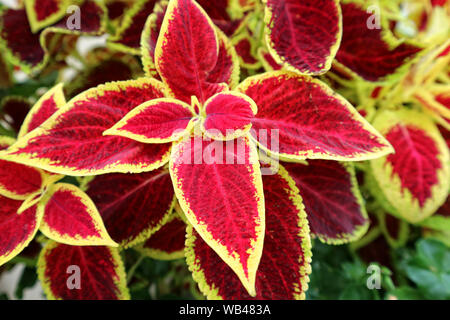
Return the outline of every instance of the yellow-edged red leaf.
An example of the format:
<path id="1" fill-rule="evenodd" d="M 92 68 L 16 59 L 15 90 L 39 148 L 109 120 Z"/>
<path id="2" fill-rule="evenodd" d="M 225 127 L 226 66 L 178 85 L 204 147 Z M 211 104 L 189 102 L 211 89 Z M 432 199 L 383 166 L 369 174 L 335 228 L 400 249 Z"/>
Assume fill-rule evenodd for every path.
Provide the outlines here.
<path id="1" fill-rule="evenodd" d="M 39 227 L 42 216 L 37 210 L 35 206 L 30 208 L 19 214 L 17 212 L 22 203 L 22 201 L 15 200 L 0 196 L 0 266 L 13 258 L 25 248 L 34 237 Z"/>
<path id="2" fill-rule="evenodd" d="M 111 128 L 104 132 L 105 135 L 115 135 L 128 138 L 145 143 L 163 143 L 175 141 L 179 139 L 184 135 L 188 134 L 194 124 L 194 120 L 195 113 L 189 105 L 173 98 L 161 98 L 148 101 L 138 106 L 129 113 Z"/>
<path id="3" fill-rule="evenodd" d="M 283 163 L 290 176 L 295 182 L 300 192 L 308 219 L 312 234 L 316 236 L 322 241 L 326 243 L 339 244 L 345 243 L 359 239 L 367 230 L 369 226 L 369 221 L 365 207 L 356 179 L 354 169 L 352 164 L 325 160 L 310 160 L 307 164 L 297 163 Z"/>
<path id="4" fill-rule="evenodd" d="M 300 160 L 307 159 L 325 159 L 355 161 L 377 158 L 392 152 L 392 148 L 388 141 L 384 138 L 365 120 L 351 104 L 341 96 L 334 92 L 327 85 L 316 79 L 285 71 L 274 71 L 247 78 L 238 86 L 237 90 L 242 92 L 254 100 L 258 108 L 258 113 L 252 121 L 252 137 L 258 141 L 259 146 L 282 159 Z"/>
<path id="5" fill-rule="evenodd" d="M 388 139 L 397 153 L 370 162 L 373 175 L 384 197 L 394 209 L 396 214 L 412 223 L 418 222 L 431 215 L 444 203 L 448 194 L 450 179 L 450 166 L 449 149 L 435 124 L 420 112 L 406 109 L 395 111 L 385 111 L 375 117 L 374 126 Z"/>
<path id="6" fill-rule="evenodd" d="M 118 250 L 116 248 L 97 246 L 71 246 L 51 241 L 49 241 L 41 252 L 38 261 L 38 276 L 47 298 L 53 300 L 127 300 L 130 298 L 126 282 L 126 278 L 124 266 Z"/>
<path id="7" fill-rule="evenodd" d="M 92 200 L 84 192 L 74 185 L 63 183 L 58 183 L 50 186 L 43 197 L 38 206 L 38 211 L 42 211 L 43 217 L 40 229 L 46 236 L 58 242 L 73 245 L 97 245 L 118 246 L 109 236 L 104 225 L 101 217 Z"/>
<path id="8" fill-rule="evenodd" d="M 161 28 L 155 50 L 155 64 L 159 74 L 170 90 L 172 96 L 187 103 L 191 103 L 191 96 L 196 96 L 201 103 L 205 102 L 212 95 L 225 89 L 227 85 L 208 81 L 208 74 L 214 70 L 218 60 L 219 44 L 215 27 L 210 19 L 201 7 L 194 0 L 170 0 Z"/>
<path id="9" fill-rule="evenodd" d="M 263 179 L 266 211 L 266 225 L 263 252 L 256 276 L 256 296 L 251 298 L 235 274 L 203 240 L 193 228 L 189 225 L 186 246 L 186 252 L 187 262 L 200 289 L 209 299 L 240 300 L 254 299 L 261 300 L 265 299 L 278 300 L 304 299 L 309 280 L 311 257 L 311 247 L 308 224 L 302 201 L 294 182 L 288 175 L 285 169 L 280 167 L 278 173 L 271 175 L 264 175 Z"/>
<path id="10" fill-rule="evenodd" d="M 217 141 L 207 141 L 200 137 L 192 137 L 174 145 L 169 165 L 176 196 L 188 220 L 206 242 L 231 268 L 238 276 L 246 289 L 251 295 L 255 295 L 255 278 L 262 251 L 265 224 L 264 219 L 264 198 L 262 187 L 261 175 L 256 148 L 250 141 L 248 137 L 242 137 L 229 142 Z"/>
<path id="11" fill-rule="evenodd" d="M 340 44 L 342 35 L 342 18 L 339 0 L 265 0 L 266 6 L 265 16 L 266 28 L 266 38 L 269 50 L 274 59 L 291 71 L 312 75 L 325 73 L 329 70 Z"/>
<path id="12" fill-rule="evenodd" d="M 175 203 L 175 197 L 171 180 L 168 170 L 164 169 L 158 169 L 147 173 L 133 174 L 108 174 L 98 176 L 88 183 L 86 192 L 93 201 L 98 209 L 104 221 L 106 228 L 112 239 L 124 247 L 129 247 L 144 241 L 160 229 L 163 224 L 168 220 Z"/>
<path id="13" fill-rule="evenodd" d="M 13 161 L 32 165 L 53 172 L 75 176 L 92 175 L 113 172 L 137 172 L 150 171 L 161 166 L 168 161 L 170 150 L 170 144 L 159 144 L 145 145 L 126 138 L 115 136 L 106 136 L 102 133 L 111 127 L 130 111 L 143 102 L 164 96 L 164 88 L 161 83 L 153 79 L 140 79 L 128 81 L 114 82 L 93 88 L 74 98 L 38 128 L 18 141 L 8 149 L 8 154 L 4 157 Z"/>

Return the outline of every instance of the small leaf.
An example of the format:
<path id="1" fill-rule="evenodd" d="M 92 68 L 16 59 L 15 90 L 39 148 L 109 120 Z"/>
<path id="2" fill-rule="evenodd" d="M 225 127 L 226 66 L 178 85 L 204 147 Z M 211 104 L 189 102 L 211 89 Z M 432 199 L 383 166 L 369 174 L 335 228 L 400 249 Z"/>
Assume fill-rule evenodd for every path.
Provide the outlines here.
<path id="1" fill-rule="evenodd" d="M 187 104 L 172 98 L 162 98 L 148 101 L 138 106 L 129 113 L 111 128 L 105 131 L 103 135 L 115 135 L 128 138 L 145 143 L 165 143 L 175 141 L 188 134 L 194 123 L 192 120 L 194 113 L 191 107 Z"/>
<path id="2" fill-rule="evenodd" d="M 58 242 L 73 245 L 99 245 L 118 246 L 110 237 L 107 232 L 100 215 L 91 199 L 85 193 L 72 184 L 58 183 L 51 186 L 46 192 L 42 200 L 38 206 L 38 211 L 43 213 L 43 217 L 40 229 L 46 236 Z"/>

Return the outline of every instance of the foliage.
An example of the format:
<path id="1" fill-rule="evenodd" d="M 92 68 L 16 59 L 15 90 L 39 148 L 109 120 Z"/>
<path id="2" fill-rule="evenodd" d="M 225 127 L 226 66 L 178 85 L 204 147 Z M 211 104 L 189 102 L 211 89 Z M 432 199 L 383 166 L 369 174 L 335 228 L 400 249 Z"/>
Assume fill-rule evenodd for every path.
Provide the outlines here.
<path id="1" fill-rule="evenodd" d="M 48 0 L 45 6 L 41 1 L 24 0 L 14 8 L 0 7 L 0 266 L 8 270 L 18 263 L 27 264 L 15 292 L 19 298 L 38 278 L 48 299 L 450 299 L 449 221 L 450 158 L 449 149 L 450 111 L 450 3 L 443 1 L 414 0 L 376 1 L 346 0 L 126 0 Z M 87 37 L 106 36 L 107 42 L 84 53 L 79 45 Z M 371 267 L 379 271 L 380 289 L 368 289 Z M 80 8 L 69 14 L 71 4 Z"/>

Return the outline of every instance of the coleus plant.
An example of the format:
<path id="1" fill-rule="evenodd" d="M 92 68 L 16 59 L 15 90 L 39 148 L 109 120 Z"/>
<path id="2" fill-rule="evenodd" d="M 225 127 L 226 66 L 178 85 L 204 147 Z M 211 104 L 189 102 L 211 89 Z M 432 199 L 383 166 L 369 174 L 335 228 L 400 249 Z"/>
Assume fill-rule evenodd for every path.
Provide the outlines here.
<path id="1" fill-rule="evenodd" d="M 51 239 L 63 243 L 75 245 L 101 245 L 118 246 L 107 233 L 99 213 L 91 199 L 81 190 L 71 184 L 56 182 L 64 177 L 63 176 L 27 166 L 3 160 L 0 160 L 0 194 L 2 206 L 1 212 L 2 220 L 0 224 L 1 231 L 0 252 L 0 264 L 7 262 L 21 252 L 33 238 L 38 230 Z M 41 97 L 30 111 L 20 129 L 19 138 L 38 127 L 59 108 L 65 104 L 65 100 L 61 85 L 57 85 Z M 3 136 L 0 141 L 2 150 L 7 148 L 14 143 L 14 138 Z"/>
<path id="2" fill-rule="evenodd" d="M 144 242 L 141 249 L 166 258 L 180 254 L 180 241 L 174 243 L 175 250 L 164 249 L 160 239 L 168 239 L 175 230 L 182 235 L 183 223 L 187 223 L 186 257 L 190 268 L 203 293 L 211 298 L 260 298 L 283 299 L 304 298 L 310 271 L 310 233 L 328 243 L 344 243 L 359 238 L 367 229 L 368 221 L 351 164 L 338 162 L 376 159 L 394 152 L 391 144 L 362 117 L 350 103 L 319 80 L 308 76 L 327 72 L 337 50 L 342 32 L 341 11 L 337 1 L 321 1 L 326 16 L 319 14 L 321 20 L 331 21 L 333 28 L 327 28 L 319 50 L 295 50 L 295 58 L 286 47 L 286 42 L 298 47 L 299 39 L 282 37 L 283 15 L 276 2 L 267 3 L 270 49 L 275 60 L 286 65 L 286 69 L 249 77 L 239 84 L 239 68 L 236 53 L 228 38 L 215 25 L 203 9 L 194 0 L 170 0 L 160 25 L 154 15 L 149 17 L 142 35 L 140 49 L 147 78 L 109 83 L 84 91 L 62 106 L 48 119 L 0 154 L 2 159 L 62 175 L 81 176 L 99 176 L 87 184 L 87 192 L 96 204 L 112 239 L 125 247 Z M 61 264 L 55 266 L 54 261 L 74 250 L 109 262 L 111 273 L 107 293 L 98 297 L 124 297 L 123 272 L 115 254 L 105 247 L 77 249 L 49 242 L 41 255 L 40 275 L 50 297 L 62 298 L 73 297 L 56 280 L 65 273 L 64 263 L 72 264 L 70 260 L 61 258 Z M 311 1 L 300 7 L 284 5 L 293 10 L 287 14 L 295 16 L 297 10 L 317 11 Z M 180 217 L 173 217 L 174 194 L 180 206 Z M 98 275 L 98 266 L 88 261 L 87 269 Z M 273 158 L 283 160 L 277 171 Z M 149 197 L 152 192 L 160 192 L 158 197 Z M 137 215 L 150 207 L 146 215 Z M 123 197 L 122 190 L 129 190 Z M 274 276 L 274 268 L 280 276 Z"/>

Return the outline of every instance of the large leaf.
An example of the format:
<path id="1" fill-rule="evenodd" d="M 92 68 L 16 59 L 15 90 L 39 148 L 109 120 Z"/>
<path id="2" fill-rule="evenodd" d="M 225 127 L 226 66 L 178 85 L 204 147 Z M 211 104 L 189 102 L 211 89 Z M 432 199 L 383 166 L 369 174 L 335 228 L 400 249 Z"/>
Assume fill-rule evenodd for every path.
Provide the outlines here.
<path id="1" fill-rule="evenodd" d="M 54 300 L 58 299 L 69 300 L 118 300 L 129 299 L 129 294 L 126 285 L 126 277 L 123 263 L 117 249 L 108 247 L 71 246 L 49 241 L 41 252 L 38 262 L 38 276 L 47 298 Z"/>
<path id="2" fill-rule="evenodd" d="M 75 176 L 90 175 L 112 172 L 137 172 L 150 171 L 162 165 L 168 160 L 170 144 L 159 144 L 145 145 L 129 139 L 115 136 L 104 136 L 103 132 L 111 127 L 136 106 L 148 100 L 163 97 L 163 87 L 161 83 L 153 79 L 140 79 L 134 80 L 108 83 L 89 90 L 73 99 L 57 112 L 37 129 L 20 139 L 10 148 L 6 159 L 35 166 L 53 172 Z"/>
<path id="3" fill-rule="evenodd" d="M 58 242 L 73 245 L 99 245 L 118 246 L 110 237 L 107 232 L 100 215 L 93 202 L 84 192 L 74 185 L 63 183 L 58 183 L 50 186 L 39 203 L 38 206 L 38 211 L 42 211 L 43 217 L 40 229 L 46 236 Z"/>
<path id="4" fill-rule="evenodd" d="M 282 159 L 300 160 L 305 159 L 328 159 L 354 161 L 372 159 L 385 155 L 393 151 L 390 145 L 356 110 L 351 104 L 342 97 L 331 90 L 328 86 L 316 79 L 284 71 L 274 71 L 247 78 L 237 89 L 255 100 L 259 112 L 252 122 L 252 132 L 260 147 L 274 154 L 279 154 Z"/>
<path id="5" fill-rule="evenodd" d="M 310 160 L 307 164 L 285 163 L 283 164 L 296 184 L 300 192 L 305 208 L 312 233 L 324 242 L 334 244 L 340 244 L 356 240 L 362 236 L 368 229 L 369 222 L 361 194 L 358 187 L 353 166 L 350 164 L 341 163 L 336 161 L 316 160 Z"/>
<path id="6" fill-rule="evenodd" d="M 173 188 L 169 173 L 167 170 L 158 169 L 147 173 L 133 174 L 108 174 L 98 176 L 88 184 L 87 193 L 95 203 L 103 219 L 108 232 L 114 240 L 124 247 L 128 247 L 144 241 L 150 236 L 159 230 L 169 217 L 174 205 L 175 199 Z"/>
<path id="7" fill-rule="evenodd" d="M 255 282 L 256 272 L 261 255 L 264 235 L 264 199 L 260 169 L 255 146 L 251 143 L 247 137 L 239 138 L 228 143 L 221 141 L 207 141 L 200 137 L 194 137 L 182 141 L 173 147 L 170 163 L 170 170 L 177 198 L 188 220 L 206 242 L 231 268 L 237 275 L 251 295 L 255 294 Z"/>
<path id="8" fill-rule="evenodd" d="M 311 271 L 311 247 L 308 224 L 300 196 L 294 182 L 288 175 L 285 169 L 281 167 L 277 174 L 263 176 L 266 213 L 266 226 L 263 252 L 256 276 L 256 295 L 253 299 L 269 299 L 273 300 L 304 299 L 309 280 L 308 276 Z M 187 262 L 194 278 L 198 283 L 201 291 L 210 299 L 217 299 L 232 300 L 252 299 L 244 288 L 235 274 L 203 240 L 190 225 L 188 231 L 186 252 Z"/>
<path id="9" fill-rule="evenodd" d="M 194 0 L 170 0 L 161 28 L 155 50 L 155 64 L 159 74 L 170 90 L 171 95 L 187 103 L 191 103 L 191 96 L 196 96 L 201 103 L 205 102 L 212 95 L 224 89 L 227 85 L 208 81 L 208 74 L 214 70 L 218 60 L 219 45 L 215 27 L 210 19 L 200 6 Z"/>
<path id="10" fill-rule="evenodd" d="M 18 215 L 17 212 L 23 201 L 14 200 L 1 196 L 0 197 L 1 204 L 0 209 L 0 266 L 14 257 L 22 251 L 34 237 L 39 227 L 42 216 L 36 211 L 36 207 L 32 207 Z"/>
<path id="11" fill-rule="evenodd" d="M 304 74 L 320 74 L 328 71 L 339 47 L 342 35 L 342 19 L 340 6 L 338 0 L 266 0 L 265 20 L 266 24 L 266 35 L 269 51 L 278 63 L 283 64 L 287 69 Z"/>
<path id="12" fill-rule="evenodd" d="M 387 81 L 395 77 L 405 71 L 407 66 L 421 49 L 414 45 L 402 42 L 394 38 L 384 21 L 381 21 L 379 27 L 375 25 L 368 28 L 369 23 L 373 22 L 374 15 L 360 3 L 341 3 L 343 19 L 343 32 L 342 41 L 338 52 L 336 58 L 338 62 L 362 78 L 369 81 Z M 384 16 L 382 15 L 379 19 L 384 20 Z"/>
<path id="13" fill-rule="evenodd" d="M 390 142 L 394 147 L 396 153 L 382 158 L 371 161 L 371 167 L 374 177 L 384 196 L 395 210 L 397 214 L 410 222 L 415 223 L 420 221 L 432 214 L 443 204 L 447 197 L 450 183 L 449 150 L 437 127 L 425 116 L 420 112 L 404 109 L 396 111 L 386 111 L 378 115 L 374 121 L 374 125 Z"/>

